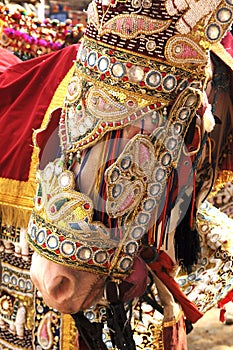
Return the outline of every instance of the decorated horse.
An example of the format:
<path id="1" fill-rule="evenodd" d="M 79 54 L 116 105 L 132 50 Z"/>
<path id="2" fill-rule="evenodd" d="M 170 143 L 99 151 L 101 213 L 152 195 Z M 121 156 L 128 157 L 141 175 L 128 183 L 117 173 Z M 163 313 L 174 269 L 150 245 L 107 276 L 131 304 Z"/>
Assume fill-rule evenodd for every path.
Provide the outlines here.
<path id="1" fill-rule="evenodd" d="M 40 163 L 36 176 L 38 184 L 27 234 L 28 242 L 34 250 L 31 267 L 31 278 L 47 305 L 65 314 L 71 314 L 77 327 L 79 336 L 74 342 L 81 349 L 187 349 L 186 334 L 203 314 L 225 297 L 232 288 L 231 265 L 231 220 L 211 206 L 206 200 L 216 179 L 220 181 L 231 154 L 225 147 L 232 131 L 232 101 L 231 89 L 232 59 L 219 43 L 231 24 L 232 14 L 232 1 L 134 1 L 92 2 L 88 9 L 88 24 L 76 59 L 74 72 L 69 81 L 66 97 L 60 114 L 55 110 L 40 129 L 34 132 L 35 151 L 39 155 Z M 40 343 L 41 348 L 50 349 L 52 345 Z M 225 229 L 225 236 L 220 232 L 223 225 Z M 230 128 L 223 128 L 225 122 Z"/>

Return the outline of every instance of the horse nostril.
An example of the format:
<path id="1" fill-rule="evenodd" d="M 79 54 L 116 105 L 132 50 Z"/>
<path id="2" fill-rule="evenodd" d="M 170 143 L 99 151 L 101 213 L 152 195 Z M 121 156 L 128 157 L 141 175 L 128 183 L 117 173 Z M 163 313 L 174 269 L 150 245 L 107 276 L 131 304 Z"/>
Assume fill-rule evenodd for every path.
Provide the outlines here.
<path id="1" fill-rule="evenodd" d="M 64 300 L 68 298 L 73 294 L 72 285 L 70 279 L 64 276 L 57 276 L 47 287 L 47 291 L 50 296 L 58 301 L 58 302 Z"/>

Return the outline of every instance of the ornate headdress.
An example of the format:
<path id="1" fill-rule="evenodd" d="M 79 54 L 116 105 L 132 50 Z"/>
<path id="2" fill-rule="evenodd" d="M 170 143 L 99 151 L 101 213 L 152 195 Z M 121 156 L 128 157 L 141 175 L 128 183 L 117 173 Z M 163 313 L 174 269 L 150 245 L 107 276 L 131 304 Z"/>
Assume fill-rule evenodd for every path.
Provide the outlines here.
<path id="1" fill-rule="evenodd" d="M 156 220 L 155 213 L 169 178 L 178 164 L 184 139 L 191 123 L 201 105 L 202 97 L 208 78 L 208 53 L 212 44 L 220 41 L 232 21 L 233 11 L 233 0 L 201 0 L 197 1 L 169 0 L 121 0 L 106 1 L 92 1 L 88 8 L 88 22 L 85 34 L 77 56 L 75 73 L 70 82 L 60 122 L 60 140 L 63 156 L 38 172 L 38 188 L 35 200 L 35 206 L 29 226 L 28 238 L 33 247 L 41 254 L 57 262 L 80 269 L 118 276 L 125 276 L 130 272 L 142 238 L 149 229 L 152 221 Z M 116 132 L 142 120 L 150 120 L 155 127 L 149 135 L 135 135 L 128 143 L 120 156 L 113 155 L 118 159 L 106 168 L 104 182 L 107 186 L 106 195 L 106 209 L 108 216 L 117 222 L 118 239 L 106 222 L 97 220 L 92 198 L 82 193 L 75 182 L 73 169 L 75 160 L 84 163 L 88 150 L 113 132 L 116 143 L 118 135 Z M 105 188 L 99 186 L 100 192 Z"/>

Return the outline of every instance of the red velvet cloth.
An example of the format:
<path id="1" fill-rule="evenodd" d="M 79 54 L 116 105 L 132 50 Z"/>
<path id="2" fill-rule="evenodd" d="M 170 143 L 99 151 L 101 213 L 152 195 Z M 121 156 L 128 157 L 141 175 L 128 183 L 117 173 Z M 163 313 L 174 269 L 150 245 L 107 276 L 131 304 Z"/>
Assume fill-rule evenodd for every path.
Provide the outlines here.
<path id="1" fill-rule="evenodd" d="M 157 260 L 149 264 L 150 268 L 155 272 L 158 277 L 165 285 L 167 287 L 174 297 L 180 304 L 182 308 L 187 319 L 193 323 L 197 322 L 203 315 L 198 309 L 186 296 L 182 291 L 179 286 L 173 278 L 167 273 L 173 269 L 174 265 L 170 257 L 164 252 L 160 250 L 159 256 Z"/>
<path id="2" fill-rule="evenodd" d="M 37 58 L 14 65 L 5 70 L 0 79 L 0 94 L 1 98 L 0 109 L 0 177 L 10 179 L 22 181 L 27 181 L 30 167 L 32 152 L 32 134 L 34 129 L 40 128 L 42 122 L 46 111 L 58 86 L 71 68 L 77 53 L 77 45 L 71 45 L 63 49 Z"/>
<path id="3" fill-rule="evenodd" d="M 0 74 L 2 74 L 6 69 L 12 65 L 14 65 L 21 62 L 21 60 L 15 55 L 11 52 L 6 49 L 0 47 Z"/>

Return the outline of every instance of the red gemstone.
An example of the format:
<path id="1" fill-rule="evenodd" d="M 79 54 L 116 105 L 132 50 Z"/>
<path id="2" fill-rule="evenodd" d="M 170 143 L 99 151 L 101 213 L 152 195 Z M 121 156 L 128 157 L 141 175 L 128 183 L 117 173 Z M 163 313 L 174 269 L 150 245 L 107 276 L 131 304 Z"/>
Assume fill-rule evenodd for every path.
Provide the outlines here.
<path id="1" fill-rule="evenodd" d="M 145 71 L 146 73 L 150 71 L 151 70 L 147 67 L 145 67 L 144 69 L 144 73 Z"/>
<path id="2" fill-rule="evenodd" d="M 159 102 L 157 102 L 156 105 L 157 107 L 161 107 L 161 103 Z"/>
<path id="3" fill-rule="evenodd" d="M 100 125 L 104 128 L 106 127 L 106 123 L 104 122 Z"/>
<path id="4" fill-rule="evenodd" d="M 51 230 L 48 230 L 46 231 L 48 235 L 52 233 Z"/>
<path id="5" fill-rule="evenodd" d="M 133 67 L 132 66 L 132 63 L 129 62 L 125 65 L 129 68 Z"/>
<path id="6" fill-rule="evenodd" d="M 142 81 L 138 84 L 143 87 L 144 85 L 145 87 L 145 82 L 143 81 Z"/>
<path id="7" fill-rule="evenodd" d="M 58 249 L 55 250 L 56 254 L 60 254 L 60 250 Z"/>
<path id="8" fill-rule="evenodd" d="M 86 209 L 86 210 L 90 209 L 90 204 L 89 203 L 85 203 L 84 205 L 84 209 Z"/>
<path id="9" fill-rule="evenodd" d="M 71 258 L 71 260 L 76 260 L 76 256 L 74 255 L 72 255 Z"/>
<path id="10" fill-rule="evenodd" d="M 101 74 L 100 76 L 100 80 L 104 80 L 105 78 L 105 74 Z"/>
<path id="11" fill-rule="evenodd" d="M 151 105 L 148 107 L 152 110 L 156 109 L 155 108 L 155 105 Z"/>
<path id="12" fill-rule="evenodd" d="M 136 116 L 135 115 L 131 115 L 130 118 L 131 120 L 135 120 L 136 118 Z"/>
<path id="13" fill-rule="evenodd" d="M 115 58 L 111 58 L 111 63 L 115 63 L 116 61 L 116 59 Z"/>
<path id="14" fill-rule="evenodd" d="M 64 236 L 60 236 L 59 239 L 59 241 L 64 241 L 65 239 L 65 237 Z"/>

